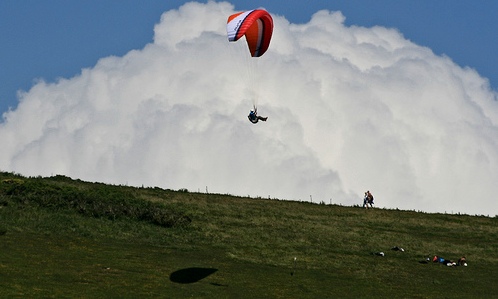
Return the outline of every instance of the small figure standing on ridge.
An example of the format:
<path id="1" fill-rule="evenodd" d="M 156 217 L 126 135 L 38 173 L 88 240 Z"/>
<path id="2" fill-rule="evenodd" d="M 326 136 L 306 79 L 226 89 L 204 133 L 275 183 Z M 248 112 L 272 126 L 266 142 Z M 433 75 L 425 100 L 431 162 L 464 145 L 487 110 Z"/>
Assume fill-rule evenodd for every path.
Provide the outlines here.
<path id="1" fill-rule="evenodd" d="M 374 198 L 370 191 L 366 191 L 364 195 L 364 199 L 363 208 L 364 206 L 367 210 L 369 204 L 371 208 L 373 208 Z"/>

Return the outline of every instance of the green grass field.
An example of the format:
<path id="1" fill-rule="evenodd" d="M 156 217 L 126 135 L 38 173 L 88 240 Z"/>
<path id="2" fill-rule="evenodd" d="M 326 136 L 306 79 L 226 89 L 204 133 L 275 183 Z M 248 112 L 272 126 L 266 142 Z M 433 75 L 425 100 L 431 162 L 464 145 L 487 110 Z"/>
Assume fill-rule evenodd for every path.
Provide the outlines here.
<path id="1" fill-rule="evenodd" d="M 435 214 L 406 211 L 349 207 L 280 200 L 259 199 L 149 188 L 137 188 L 90 183 L 59 176 L 48 178 L 27 178 L 9 173 L 0 173 L 0 298 L 20 297 L 27 298 L 51 297 L 78 298 L 497 298 L 498 248 L 498 219 L 478 216 Z M 449 267 L 439 264 L 419 262 L 436 254 L 454 260 L 466 255 L 469 267 Z M 403 247 L 405 252 L 390 250 L 395 246 Z M 372 253 L 384 251 L 384 257 Z"/>

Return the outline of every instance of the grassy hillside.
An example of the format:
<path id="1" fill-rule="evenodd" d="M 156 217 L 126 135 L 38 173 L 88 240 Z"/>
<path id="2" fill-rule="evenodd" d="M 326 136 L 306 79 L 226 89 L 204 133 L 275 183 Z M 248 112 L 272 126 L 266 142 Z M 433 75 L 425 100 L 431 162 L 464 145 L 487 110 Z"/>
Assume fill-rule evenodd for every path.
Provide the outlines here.
<path id="1" fill-rule="evenodd" d="M 369 209 L 288 201 L 236 197 L 216 194 L 189 193 L 185 190 L 175 191 L 156 188 L 137 188 L 90 183 L 59 176 L 48 178 L 27 178 L 7 173 L 0 173 L 0 298 L 21 297 L 135 298 L 142 297 L 187 298 L 466 298 L 496 298 L 498 291 L 496 280 L 498 265 L 498 219 L 463 215 L 431 214 L 395 210 Z M 463 255 L 467 257 L 469 267 L 450 267 L 432 263 L 424 264 L 419 262 L 435 254 L 455 260 Z M 395 246 L 403 247 L 405 252 L 390 250 Z M 372 254 L 383 250 L 385 257 Z"/>

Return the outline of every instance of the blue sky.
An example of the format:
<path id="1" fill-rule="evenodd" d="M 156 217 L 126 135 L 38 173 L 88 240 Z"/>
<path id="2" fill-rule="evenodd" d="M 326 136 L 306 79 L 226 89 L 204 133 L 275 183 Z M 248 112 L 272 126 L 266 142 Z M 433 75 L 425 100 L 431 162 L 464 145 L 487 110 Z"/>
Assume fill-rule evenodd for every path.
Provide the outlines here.
<path id="1" fill-rule="evenodd" d="M 152 40 L 154 24 L 158 23 L 163 12 L 180 6 L 187 1 L 163 0 L 136 1 L 132 0 L 95 0 L 77 1 L 55 0 L 2 0 L 0 6 L 0 112 L 6 111 L 8 107 L 15 108 L 17 104 L 16 94 L 18 90 L 28 91 L 39 78 L 51 83 L 58 78 L 70 78 L 80 73 L 82 69 L 94 66 L 99 59 L 112 55 L 121 56 L 133 49 L 139 49 Z M 397 29 L 409 40 L 432 49 L 433 53 L 447 55 L 460 66 L 468 66 L 477 70 L 481 76 L 488 78 L 494 91 L 498 89 L 498 46 L 496 13 L 498 9 L 498 1 L 488 0 L 475 1 L 469 0 L 426 0 L 410 1 L 388 0 L 366 1 L 349 0 L 339 1 L 310 1 L 232 1 L 237 11 L 262 6 L 274 14 L 283 16 L 292 23 L 307 23 L 312 14 L 321 9 L 340 10 L 346 18 L 346 25 L 356 25 L 369 27 L 378 25 Z"/>

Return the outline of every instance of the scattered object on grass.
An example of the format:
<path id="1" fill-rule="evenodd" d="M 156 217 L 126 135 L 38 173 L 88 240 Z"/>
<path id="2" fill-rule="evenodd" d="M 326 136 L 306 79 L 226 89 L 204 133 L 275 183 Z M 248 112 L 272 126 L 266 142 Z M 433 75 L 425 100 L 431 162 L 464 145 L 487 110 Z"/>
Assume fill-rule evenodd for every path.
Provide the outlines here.
<path id="1" fill-rule="evenodd" d="M 430 262 L 430 258 L 427 258 L 423 260 L 418 261 L 420 262 L 418 263 L 427 264 Z"/>
<path id="2" fill-rule="evenodd" d="M 297 257 L 294 257 L 293 264 L 293 269 L 291 273 L 291 276 L 293 276 L 295 272 L 296 268 L 296 265 Z"/>
<path id="3" fill-rule="evenodd" d="M 457 265 L 460 266 L 467 266 L 466 258 L 467 257 L 463 256 L 457 261 Z"/>

